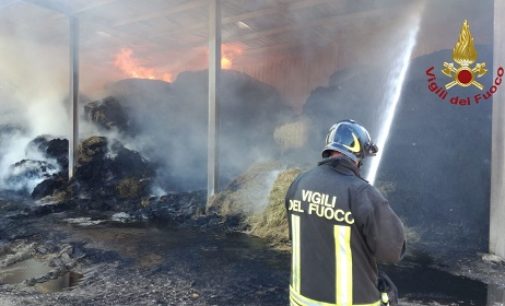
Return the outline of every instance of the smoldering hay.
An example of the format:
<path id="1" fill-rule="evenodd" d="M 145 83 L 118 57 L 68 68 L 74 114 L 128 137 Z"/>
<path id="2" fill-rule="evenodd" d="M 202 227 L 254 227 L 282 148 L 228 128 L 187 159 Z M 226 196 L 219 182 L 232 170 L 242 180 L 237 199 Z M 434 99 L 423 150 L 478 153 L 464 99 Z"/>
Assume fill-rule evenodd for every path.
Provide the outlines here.
<path id="1" fill-rule="evenodd" d="M 129 79 L 112 84 L 107 93 L 118 99 L 125 108 L 131 121 L 130 133 L 132 140 L 128 142 L 131 147 L 142 152 L 151 160 L 159 164 L 158 177 L 166 190 L 182 190 L 203 189 L 206 181 L 207 145 L 207 71 L 182 72 L 175 81 L 170 84 L 159 81 Z M 291 111 L 274 88 L 245 74 L 225 69 L 222 73 L 222 80 L 218 110 L 218 136 L 220 181 L 224 185 L 232 178 L 238 175 L 254 163 L 278 158 L 280 151 L 279 145 L 274 141 L 274 132 L 277 127 L 289 121 L 292 117 Z"/>
<path id="2" fill-rule="evenodd" d="M 38 175 L 32 175 L 26 180 L 9 180 L 9 177 L 20 175 L 19 171 L 30 171 L 36 164 L 26 162 L 18 165 L 17 169 L 10 167 L 14 164 L 26 160 L 38 161 L 47 167 L 51 173 L 60 169 L 54 160 L 48 160 L 39 152 L 28 146 L 31 140 L 40 135 L 50 134 L 56 137 L 64 136 L 68 126 L 68 120 L 64 102 L 66 86 L 63 76 L 66 69 L 65 64 L 59 59 L 66 56 L 63 49 L 53 46 L 42 45 L 29 40 L 22 40 L 0 34 L 0 55 L 2 62 L 0 70 L 0 189 L 31 189 L 42 180 Z"/>
<path id="3" fill-rule="evenodd" d="M 86 139 L 94 134 L 103 135 L 110 139 L 109 144 L 115 139 L 122 143 L 127 149 L 139 152 L 156 170 L 156 180 L 152 184 L 158 192 L 178 191 L 204 189 L 206 179 L 207 123 L 207 71 L 182 73 L 174 83 L 170 84 L 162 81 L 133 79 L 124 80 L 110 85 L 108 89 L 108 97 L 85 105 L 81 109 L 84 131 L 80 134 Z M 289 121 L 292 112 L 275 89 L 244 74 L 233 71 L 223 71 L 223 81 L 220 104 L 219 146 L 221 182 L 225 184 L 252 164 L 263 160 L 276 159 L 280 151 L 279 146 L 274 139 L 274 132 L 277 127 Z M 23 189 L 32 189 L 44 178 L 65 170 L 58 166 L 51 172 L 38 175 L 36 182 Z M 24 155 L 16 153 L 13 161 L 6 164 L 6 168 L 11 169 L 13 164 L 23 159 Z M 45 160 L 43 154 L 33 160 Z M 11 134 L 18 130 L 10 128 Z M 115 155 L 111 149 L 107 154 Z"/>
<path id="4" fill-rule="evenodd" d="M 80 139 L 84 140 L 97 135 L 120 141 L 126 148 L 139 152 L 156 167 L 158 192 L 202 189 L 205 185 L 206 176 L 207 124 L 207 83 L 205 71 L 182 73 L 172 84 L 153 80 L 125 80 L 109 86 L 108 93 L 80 92 L 93 97 L 100 102 L 109 95 L 114 97 L 119 106 L 106 116 L 123 117 L 123 124 L 104 128 L 89 118 L 84 109 L 87 99 L 80 99 Z M 63 40 L 60 44 L 48 45 L 27 30 L 14 24 L 10 33 L 0 33 L 2 63 L 0 70 L 0 190 L 22 190 L 29 193 L 48 176 L 65 171 L 58 162 L 29 144 L 34 138 L 44 135 L 51 139 L 67 139 L 70 131 L 68 87 L 68 47 Z M 290 120 L 290 109 L 274 88 L 237 72 L 224 71 L 219 130 L 220 137 L 221 179 L 224 184 L 252 163 L 261 160 L 275 158 L 278 151 L 273 135 L 275 127 Z M 44 167 L 47 171 L 34 171 L 38 167 Z M 12 179 L 17 176 L 15 185 Z"/>

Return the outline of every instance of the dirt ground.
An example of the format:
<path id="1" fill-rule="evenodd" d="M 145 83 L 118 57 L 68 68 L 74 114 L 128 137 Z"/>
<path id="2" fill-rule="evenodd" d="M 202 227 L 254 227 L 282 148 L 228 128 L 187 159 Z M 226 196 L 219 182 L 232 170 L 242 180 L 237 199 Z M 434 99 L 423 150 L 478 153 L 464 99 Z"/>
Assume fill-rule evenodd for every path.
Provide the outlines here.
<path id="1" fill-rule="evenodd" d="M 288 305 L 289 252 L 272 249 L 265 241 L 240 233 L 231 233 L 219 228 L 201 230 L 196 228 L 178 227 L 156 224 L 125 223 L 125 218 L 103 214 L 85 217 L 67 212 L 37 215 L 22 209 L 22 204 L 3 201 L 0 223 L 0 278 L 4 284 L 0 286 L 0 306 L 113 305 Z M 401 305 L 503 305 L 503 290 L 505 282 L 505 265 L 499 259 L 482 255 L 484 260 L 480 257 L 440 264 L 437 270 L 418 265 L 410 260 L 398 267 L 389 268 L 388 272 L 397 283 L 401 293 Z M 444 285 L 436 285 L 436 279 L 453 285 L 453 291 L 444 291 Z M 427 272 L 425 278 L 413 279 L 413 273 L 420 274 L 420 270 Z M 5 281 L 8 273 L 4 271 L 11 271 L 10 282 Z M 417 287 L 416 280 L 426 284 Z"/>

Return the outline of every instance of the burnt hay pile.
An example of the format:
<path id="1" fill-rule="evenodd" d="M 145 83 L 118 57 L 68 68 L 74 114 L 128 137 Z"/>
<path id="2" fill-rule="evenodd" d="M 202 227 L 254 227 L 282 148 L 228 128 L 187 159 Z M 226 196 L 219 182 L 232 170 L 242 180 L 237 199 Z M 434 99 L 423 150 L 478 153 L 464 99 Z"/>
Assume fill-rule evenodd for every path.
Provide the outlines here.
<path id="1" fill-rule="evenodd" d="M 109 86 L 108 92 L 111 97 L 104 100 L 102 104 L 110 109 L 115 106 L 110 100 L 115 99 L 126 111 L 129 119 L 115 118 L 113 123 L 100 123 L 100 116 L 88 117 L 106 129 L 109 125 L 128 126 L 126 130 L 119 128 L 120 134 L 136 135 L 134 142 L 140 152 L 159 165 L 157 176 L 163 188 L 172 191 L 185 191 L 205 188 L 206 180 L 208 107 L 208 83 L 206 71 L 182 72 L 173 83 L 169 84 L 161 81 L 132 79 L 119 81 Z M 274 139 L 274 130 L 280 125 L 291 119 L 291 109 L 285 105 L 277 91 L 273 87 L 242 73 L 225 70 L 222 74 L 218 106 L 219 127 L 218 127 L 220 167 L 219 172 L 221 185 L 226 185 L 230 180 L 243 172 L 254 162 L 275 159 L 279 156 L 280 150 Z"/>
<path id="2" fill-rule="evenodd" d="M 21 160 L 11 166 L 12 174 L 8 179 L 20 184 L 28 181 L 19 192 L 30 195 L 41 203 L 63 203 L 65 207 L 71 207 L 86 211 L 116 211 L 127 212 L 140 218 L 182 220 L 204 212 L 206 199 L 204 189 L 206 180 L 207 144 L 207 71 L 182 73 L 173 84 L 152 80 L 128 79 L 109 85 L 107 98 L 83 104 L 82 120 L 84 129 L 80 132 L 84 137 L 80 142 L 77 154 L 77 164 L 73 179 L 68 181 L 68 140 L 49 136 L 41 136 L 31 141 L 26 150 L 36 152 L 36 158 Z M 257 161 L 277 159 L 280 150 L 274 139 L 274 130 L 292 117 L 291 112 L 275 89 L 244 74 L 233 71 L 224 71 L 219 104 L 219 133 L 220 183 L 226 184 Z"/>
<path id="3" fill-rule="evenodd" d="M 285 195 L 291 183 L 301 171 L 299 168 L 287 168 L 277 163 L 264 163 L 254 165 L 241 175 L 235 179 L 221 192 L 216 195 L 212 200 L 208 211 L 215 212 L 226 220 L 238 220 L 237 227 L 241 230 L 258 237 L 264 238 L 273 245 L 280 247 L 284 247 L 288 240 L 288 228 L 285 204 Z"/>

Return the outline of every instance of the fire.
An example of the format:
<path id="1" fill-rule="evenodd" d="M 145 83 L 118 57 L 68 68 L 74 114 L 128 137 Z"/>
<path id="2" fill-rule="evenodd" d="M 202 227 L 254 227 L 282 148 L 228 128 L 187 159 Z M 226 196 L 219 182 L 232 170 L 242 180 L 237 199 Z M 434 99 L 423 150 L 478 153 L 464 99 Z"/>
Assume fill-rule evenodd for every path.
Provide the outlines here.
<path id="1" fill-rule="evenodd" d="M 176 65 L 170 67 L 171 71 L 167 71 L 158 67 L 148 67 L 144 66 L 141 60 L 135 57 L 132 49 L 128 48 L 122 48 L 115 56 L 114 65 L 125 75 L 132 78 L 136 78 L 158 80 L 162 80 L 168 82 L 172 82 L 176 74 L 183 68 L 187 70 L 192 70 L 205 69 L 205 63 L 208 52 L 203 48 L 196 48 L 187 52 L 185 63 L 190 63 L 190 66 L 181 67 Z M 221 69 L 231 69 L 239 56 L 243 54 L 244 50 L 243 45 L 236 43 L 224 43 L 221 48 Z"/>
<path id="2" fill-rule="evenodd" d="M 233 63 L 235 59 L 243 53 L 244 49 L 241 44 L 233 43 L 229 43 L 227 44 L 223 44 L 221 48 L 221 52 L 222 56 L 221 61 L 221 68 L 224 69 L 230 69 L 233 67 Z"/>
<path id="3" fill-rule="evenodd" d="M 127 48 L 123 48 L 116 54 L 114 64 L 118 69 L 126 75 L 133 78 L 152 79 L 162 80 L 170 83 L 173 79 L 173 75 L 169 72 L 161 72 L 154 68 L 145 67 L 141 64 L 139 60 L 133 57 L 133 50 Z"/>

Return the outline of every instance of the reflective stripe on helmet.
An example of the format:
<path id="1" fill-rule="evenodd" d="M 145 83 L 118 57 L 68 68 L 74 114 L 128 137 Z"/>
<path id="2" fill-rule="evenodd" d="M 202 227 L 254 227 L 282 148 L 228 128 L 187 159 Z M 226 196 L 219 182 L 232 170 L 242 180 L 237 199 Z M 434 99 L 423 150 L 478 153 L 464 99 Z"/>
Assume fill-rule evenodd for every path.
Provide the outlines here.
<path id="1" fill-rule="evenodd" d="M 355 153 L 359 153 L 361 151 L 361 147 L 359 139 L 358 139 L 354 133 L 352 133 L 353 140 L 353 144 L 352 147 L 344 144 L 342 144 L 345 148 L 349 149 L 351 152 Z"/>

